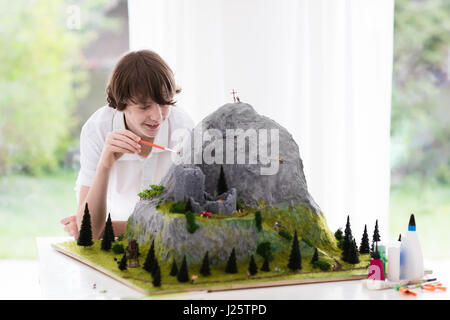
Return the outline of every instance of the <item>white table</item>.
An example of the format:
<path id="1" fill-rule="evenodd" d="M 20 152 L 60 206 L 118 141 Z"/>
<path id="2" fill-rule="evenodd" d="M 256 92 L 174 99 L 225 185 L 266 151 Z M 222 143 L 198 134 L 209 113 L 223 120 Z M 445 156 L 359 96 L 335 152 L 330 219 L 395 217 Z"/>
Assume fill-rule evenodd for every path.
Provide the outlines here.
<path id="1" fill-rule="evenodd" d="M 151 299 L 107 276 L 63 254 L 56 251 L 51 247 L 51 243 L 58 243 L 71 240 L 68 236 L 63 238 L 45 237 L 47 238 L 36 238 L 39 261 L 39 281 L 44 299 L 87 299 L 91 300 L 100 299 Z M 382 300 L 387 299 L 391 300 L 406 299 L 410 300 L 417 299 L 450 299 L 448 291 L 424 292 L 420 289 L 416 289 L 417 297 L 403 296 L 393 289 L 372 291 L 362 287 L 363 280 L 346 281 L 285 286 L 268 288 L 261 288 L 215 292 L 200 292 L 184 294 L 169 295 L 162 298 L 169 299 L 177 299 L 200 300 L 208 299 L 223 300 L 238 300 L 242 299 L 255 300 L 266 300 L 270 299 L 283 300 L 311 299 L 316 300 L 328 299 L 333 300 Z M 450 261 L 426 261 L 426 268 L 433 270 L 433 275 L 447 287 L 450 282 L 450 278 L 448 274 L 450 270 Z M 155 295 L 154 299 L 162 299 Z"/>

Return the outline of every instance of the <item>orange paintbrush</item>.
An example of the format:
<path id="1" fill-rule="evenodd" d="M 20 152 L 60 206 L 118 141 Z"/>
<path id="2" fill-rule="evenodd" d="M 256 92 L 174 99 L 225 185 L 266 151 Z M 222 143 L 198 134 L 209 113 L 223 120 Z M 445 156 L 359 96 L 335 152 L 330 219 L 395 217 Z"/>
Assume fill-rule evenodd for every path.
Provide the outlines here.
<path id="1" fill-rule="evenodd" d="M 143 140 L 142 139 L 138 142 L 154 147 L 164 150 L 170 151 L 176 153 L 177 153 L 176 151 L 169 148 L 160 146 Z"/>

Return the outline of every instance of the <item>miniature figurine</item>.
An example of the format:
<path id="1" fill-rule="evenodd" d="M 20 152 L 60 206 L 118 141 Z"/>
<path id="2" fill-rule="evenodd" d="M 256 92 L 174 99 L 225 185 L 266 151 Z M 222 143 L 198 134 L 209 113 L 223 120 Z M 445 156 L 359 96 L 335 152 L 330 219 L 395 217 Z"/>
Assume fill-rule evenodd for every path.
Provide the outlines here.
<path id="1" fill-rule="evenodd" d="M 273 230 L 274 229 L 277 231 L 279 231 L 279 224 L 276 220 L 273 226 Z"/>
<path id="2" fill-rule="evenodd" d="M 233 102 L 236 103 L 236 96 L 235 96 L 237 93 L 234 89 L 230 92 L 233 96 Z"/>
<path id="3" fill-rule="evenodd" d="M 194 284 L 195 284 L 198 277 L 197 275 L 192 275 L 191 279 L 191 283 Z"/>

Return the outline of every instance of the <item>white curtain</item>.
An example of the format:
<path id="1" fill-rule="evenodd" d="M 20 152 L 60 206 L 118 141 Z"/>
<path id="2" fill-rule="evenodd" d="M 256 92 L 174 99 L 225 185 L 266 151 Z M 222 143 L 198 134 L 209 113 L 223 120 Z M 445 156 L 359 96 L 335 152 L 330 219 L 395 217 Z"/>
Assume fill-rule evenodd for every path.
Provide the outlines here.
<path id="1" fill-rule="evenodd" d="M 349 214 L 353 232 L 358 244 L 366 223 L 371 238 L 376 218 L 379 223 L 381 239 L 388 240 L 390 168 L 389 152 L 394 0 L 143 0 L 129 0 L 130 50 L 149 48 L 159 53 L 174 70 L 176 79 L 183 91 L 177 103 L 188 110 L 196 122 L 224 104 L 232 102 L 231 89 L 237 90 L 241 101 L 251 104 L 258 112 L 272 118 L 290 131 L 299 146 L 310 193 L 322 209 L 333 232 L 339 227 L 345 228 L 346 218 Z"/>

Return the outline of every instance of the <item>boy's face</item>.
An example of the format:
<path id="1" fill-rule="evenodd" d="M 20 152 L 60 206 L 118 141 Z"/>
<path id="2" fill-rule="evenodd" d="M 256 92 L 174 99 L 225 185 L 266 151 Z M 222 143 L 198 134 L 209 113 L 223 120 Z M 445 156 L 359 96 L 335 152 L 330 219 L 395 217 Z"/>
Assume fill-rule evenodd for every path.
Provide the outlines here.
<path id="1" fill-rule="evenodd" d="M 127 128 L 142 138 L 154 138 L 159 131 L 161 123 L 169 116 L 170 108 L 172 106 L 166 105 L 159 105 L 149 99 L 146 104 L 129 102 L 123 111 L 125 115 Z"/>

